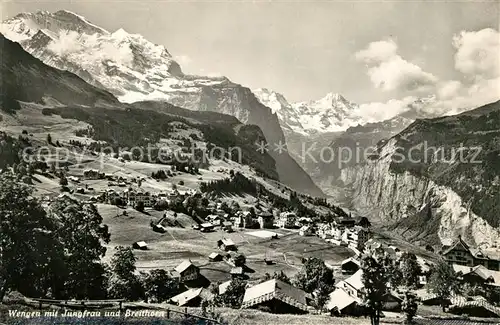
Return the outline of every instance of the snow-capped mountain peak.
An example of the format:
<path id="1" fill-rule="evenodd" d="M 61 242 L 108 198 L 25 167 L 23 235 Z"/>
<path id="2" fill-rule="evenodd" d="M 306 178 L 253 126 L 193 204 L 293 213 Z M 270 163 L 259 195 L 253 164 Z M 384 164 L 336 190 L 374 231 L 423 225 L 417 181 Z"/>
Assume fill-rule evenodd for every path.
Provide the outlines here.
<path id="1" fill-rule="evenodd" d="M 8 38 L 19 43 L 30 53 L 49 65 L 78 74 L 85 80 L 95 86 L 108 89 L 123 101 L 128 102 L 138 100 L 164 98 L 168 99 L 167 91 L 176 91 L 192 84 L 192 81 L 185 81 L 178 78 L 184 75 L 180 67 L 164 46 L 155 44 L 146 40 L 142 35 L 129 33 L 123 29 L 119 29 L 113 33 L 93 24 L 83 17 L 69 11 L 62 10 L 52 13 L 45 11 L 40 11 L 33 13 L 22 13 L 4 21 L 1 25 L 0 31 Z"/>
<path id="2" fill-rule="evenodd" d="M 347 100 L 341 95 L 337 93 L 329 92 L 331 93 L 327 93 L 322 99 L 318 100 L 327 104 L 329 103 L 333 105 L 334 103 L 341 102 L 347 102 Z"/>
<path id="3" fill-rule="evenodd" d="M 21 14 L 5 21 L 1 25 L 0 31 L 8 39 L 19 42 L 25 50 L 48 65 L 75 73 L 90 84 L 107 90 L 124 102 L 151 101 L 165 101 L 180 107 L 194 110 L 213 111 L 234 116 L 243 123 L 256 125 L 260 127 L 269 143 L 278 143 L 286 141 L 278 119 L 269 108 L 261 104 L 250 90 L 223 77 L 186 75 L 164 46 L 152 43 L 142 36 L 119 29 L 112 33 L 91 23 L 83 17 L 67 11 L 59 11 L 54 13 L 42 12 Z M 310 178 L 290 156 L 288 152 L 278 153 L 272 152 L 281 181 L 289 186 L 316 196 L 323 195 Z M 283 98 L 275 98 L 281 102 Z"/>
<path id="4" fill-rule="evenodd" d="M 347 129 L 350 126 L 355 125 L 361 121 L 357 113 L 358 105 L 351 102 L 346 99 L 340 94 L 331 92 L 319 99 L 305 102 L 289 103 L 283 95 L 268 89 L 261 89 L 253 90 L 259 100 L 265 105 L 271 108 L 278 116 L 283 129 L 306 135 L 315 133 L 330 132 L 335 132 Z"/>
<path id="5" fill-rule="evenodd" d="M 266 88 L 261 88 L 253 90 L 254 93 L 262 103 L 271 109 L 273 113 L 276 113 L 284 108 L 291 108 L 290 104 L 283 95 L 277 92 L 270 90 Z"/>
<path id="6" fill-rule="evenodd" d="M 35 35 L 40 30 L 45 30 L 57 34 L 63 30 L 92 35 L 93 34 L 110 34 L 107 30 L 95 25 L 83 17 L 70 11 L 64 10 L 60 10 L 53 13 L 46 11 L 39 11 L 32 13 L 21 13 L 3 22 L 1 31 L 6 37 L 16 41 L 20 41 L 28 39 Z"/>

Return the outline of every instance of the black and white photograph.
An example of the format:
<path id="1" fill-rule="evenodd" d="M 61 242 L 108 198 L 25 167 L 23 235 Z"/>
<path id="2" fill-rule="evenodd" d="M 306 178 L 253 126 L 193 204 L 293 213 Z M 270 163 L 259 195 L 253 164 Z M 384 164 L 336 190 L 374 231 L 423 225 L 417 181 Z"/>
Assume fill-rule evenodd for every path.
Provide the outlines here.
<path id="1" fill-rule="evenodd" d="M 10 0 L 0 0 L 0 325 L 459 325 L 500 325 L 500 0 Z"/>

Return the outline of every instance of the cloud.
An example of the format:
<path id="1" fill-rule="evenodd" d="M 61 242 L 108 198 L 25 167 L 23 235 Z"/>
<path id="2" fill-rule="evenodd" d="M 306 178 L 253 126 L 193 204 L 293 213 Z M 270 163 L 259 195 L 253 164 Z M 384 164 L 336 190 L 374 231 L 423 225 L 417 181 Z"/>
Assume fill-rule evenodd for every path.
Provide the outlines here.
<path id="1" fill-rule="evenodd" d="M 185 55 L 177 55 L 179 56 L 175 56 L 175 61 L 177 61 L 181 67 L 184 67 L 189 65 L 192 61 L 192 60 L 189 56 Z"/>
<path id="2" fill-rule="evenodd" d="M 408 91 L 427 92 L 434 87 L 438 80 L 433 74 L 423 71 L 419 66 L 407 61 L 397 54 L 397 44 L 392 40 L 384 40 L 371 43 L 364 49 L 355 54 L 355 58 L 359 61 L 363 61 L 369 68 L 367 73 L 375 87 L 380 88 L 385 91 Z"/>
<path id="3" fill-rule="evenodd" d="M 493 29 L 488 28 L 477 31 L 462 31 L 453 37 L 452 43 L 456 50 L 454 57 L 454 68 L 463 75 L 460 80 L 440 80 L 432 74 L 424 71 L 416 65 L 403 59 L 397 52 L 397 44 L 392 40 L 384 40 L 370 43 L 366 48 L 356 53 L 356 59 L 365 62 L 368 68 L 367 73 L 375 86 L 385 91 L 394 90 L 419 91 L 415 96 L 425 94 L 425 100 L 419 102 L 418 112 L 424 117 L 438 116 L 456 114 L 496 101 L 500 99 L 500 33 Z M 415 108 L 415 101 L 418 97 L 408 96 L 401 99 L 393 99 L 386 102 L 369 103 L 360 105 L 361 112 L 372 119 L 386 119 L 408 110 L 410 106 Z"/>
<path id="4" fill-rule="evenodd" d="M 63 31 L 59 33 L 59 38 L 53 40 L 47 45 L 48 49 L 58 56 L 65 57 L 72 53 L 81 51 L 84 48 L 80 40 L 80 34 L 76 32 L 70 31 Z"/>
<path id="5" fill-rule="evenodd" d="M 105 35 L 95 34 L 91 35 L 85 34 L 80 34 L 74 31 L 61 31 L 56 39 L 53 39 L 47 46 L 48 49 L 60 57 L 67 58 L 73 62 L 77 62 L 87 69 L 91 69 L 95 62 L 111 61 L 123 65 L 130 66 L 133 62 L 134 57 L 131 49 L 127 42 L 121 42 L 113 37 L 113 35 Z"/>
<path id="6" fill-rule="evenodd" d="M 464 74 L 475 78 L 488 79 L 492 79 L 500 76 L 500 33 L 494 29 L 488 28 L 478 31 L 463 31 L 453 37 L 453 44 L 457 51 L 455 55 L 455 68 Z"/>
<path id="7" fill-rule="evenodd" d="M 383 62 L 397 55 L 397 45 L 394 41 L 390 39 L 391 40 L 386 40 L 374 42 L 371 42 L 366 49 L 360 51 L 355 54 L 356 59 L 360 61 L 364 61 L 368 63 L 378 63 Z"/>
<path id="8" fill-rule="evenodd" d="M 450 99 L 458 95 L 463 89 L 463 84 L 459 81 L 453 80 L 448 81 L 442 82 L 437 85 L 437 92 L 438 98 L 443 99 Z"/>
<path id="9" fill-rule="evenodd" d="M 408 96 L 401 99 L 392 99 L 386 102 L 375 102 L 367 103 L 359 105 L 359 115 L 369 122 L 373 122 L 386 120 L 407 111 L 411 108 L 409 106 L 413 104 L 418 98 L 412 96 Z"/>

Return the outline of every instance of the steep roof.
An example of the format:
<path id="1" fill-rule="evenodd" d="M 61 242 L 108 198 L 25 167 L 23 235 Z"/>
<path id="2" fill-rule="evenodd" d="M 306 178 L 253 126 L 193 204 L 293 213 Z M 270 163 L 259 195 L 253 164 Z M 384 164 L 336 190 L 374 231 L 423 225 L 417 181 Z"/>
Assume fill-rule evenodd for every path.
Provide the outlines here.
<path id="1" fill-rule="evenodd" d="M 147 247 L 147 243 L 143 241 L 139 241 L 135 243 L 137 246 L 142 247 Z"/>
<path id="2" fill-rule="evenodd" d="M 223 256 L 222 255 L 216 252 L 214 252 L 210 254 L 209 257 L 209 258 L 213 258 L 211 259 L 216 258 L 219 256 Z"/>
<path id="3" fill-rule="evenodd" d="M 204 288 L 194 288 L 183 292 L 171 298 L 171 301 L 175 302 L 178 306 L 182 306 L 189 302 L 191 300 L 199 296 Z"/>
<path id="4" fill-rule="evenodd" d="M 496 286 L 500 286 L 500 272 L 498 271 L 490 270 L 483 266 L 484 265 L 479 265 L 474 267 L 464 266 L 456 264 L 453 264 L 452 266 L 455 272 L 459 272 L 463 275 L 467 275 L 472 273 L 475 274 L 481 278 L 486 281 L 490 280 L 494 282 L 492 284 Z"/>
<path id="5" fill-rule="evenodd" d="M 219 241 L 221 242 L 226 246 L 235 246 L 235 244 L 231 239 L 223 238 Z"/>
<path id="6" fill-rule="evenodd" d="M 329 295 L 329 300 L 326 306 L 327 310 L 331 310 L 335 308 L 335 307 L 340 311 L 354 303 L 359 303 L 359 301 L 355 298 L 351 296 L 342 289 L 338 288 Z"/>
<path id="7" fill-rule="evenodd" d="M 364 287 L 362 279 L 363 273 L 363 272 L 361 269 L 348 278 L 343 281 L 345 282 L 355 289 L 359 291 L 360 290 Z"/>
<path id="8" fill-rule="evenodd" d="M 181 273 L 188 269 L 190 267 L 195 265 L 189 260 L 185 260 L 179 264 L 175 269 L 176 272 Z"/>
<path id="9" fill-rule="evenodd" d="M 231 284 L 231 280 L 225 282 L 221 284 L 220 284 L 218 288 L 219 292 L 220 295 L 224 294 L 227 290 L 230 284 Z"/>
<path id="10" fill-rule="evenodd" d="M 204 228 L 208 228 L 213 227 L 215 226 L 211 223 L 202 223 L 200 226 Z"/>
<path id="11" fill-rule="evenodd" d="M 471 251 L 469 245 L 463 240 L 461 236 L 459 236 L 457 241 L 450 247 L 443 252 L 443 255 L 445 255 L 447 254 L 456 248 L 456 247 L 461 246 L 466 250 L 470 252 Z"/>
<path id="12" fill-rule="evenodd" d="M 270 212 L 265 211 L 258 213 L 258 217 L 267 218 L 272 218 L 273 216 L 274 215 Z"/>
<path id="13" fill-rule="evenodd" d="M 307 310 L 307 305 L 306 301 L 307 293 L 300 289 L 276 279 L 271 279 L 271 280 L 261 283 L 246 289 L 243 301 L 243 306 L 247 307 L 275 298 L 301 309 Z M 265 300 L 266 295 L 270 295 Z M 258 298 L 264 298 L 262 299 L 256 299 Z"/>
<path id="14" fill-rule="evenodd" d="M 346 259 L 341 262 L 341 265 L 343 265 L 351 262 L 359 266 L 361 265 L 360 261 L 359 261 L 355 258 L 353 257 L 349 257 L 351 258 Z"/>

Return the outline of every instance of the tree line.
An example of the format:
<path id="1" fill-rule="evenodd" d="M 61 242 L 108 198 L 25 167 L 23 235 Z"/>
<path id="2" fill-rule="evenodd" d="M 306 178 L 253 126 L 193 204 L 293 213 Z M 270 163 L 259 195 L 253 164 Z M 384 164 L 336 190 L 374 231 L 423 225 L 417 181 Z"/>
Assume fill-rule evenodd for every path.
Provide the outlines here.
<path id="1" fill-rule="evenodd" d="M 7 172 L 0 174 L 0 249 L 0 302 L 9 291 L 17 291 L 26 296 L 57 299 L 91 299 L 124 298 L 129 300 L 148 299 L 163 301 L 177 293 L 179 289 L 176 281 L 164 270 L 156 270 L 135 276 L 135 259 L 130 248 L 118 247 L 109 265 L 101 261 L 106 252 L 105 244 L 110 242 L 111 235 L 96 207 L 92 204 L 83 203 L 68 196 L 62 196 L 55 199 L 46 211 L 33 195 L 33 188 L 18 182 L 15 174 Z"/>

